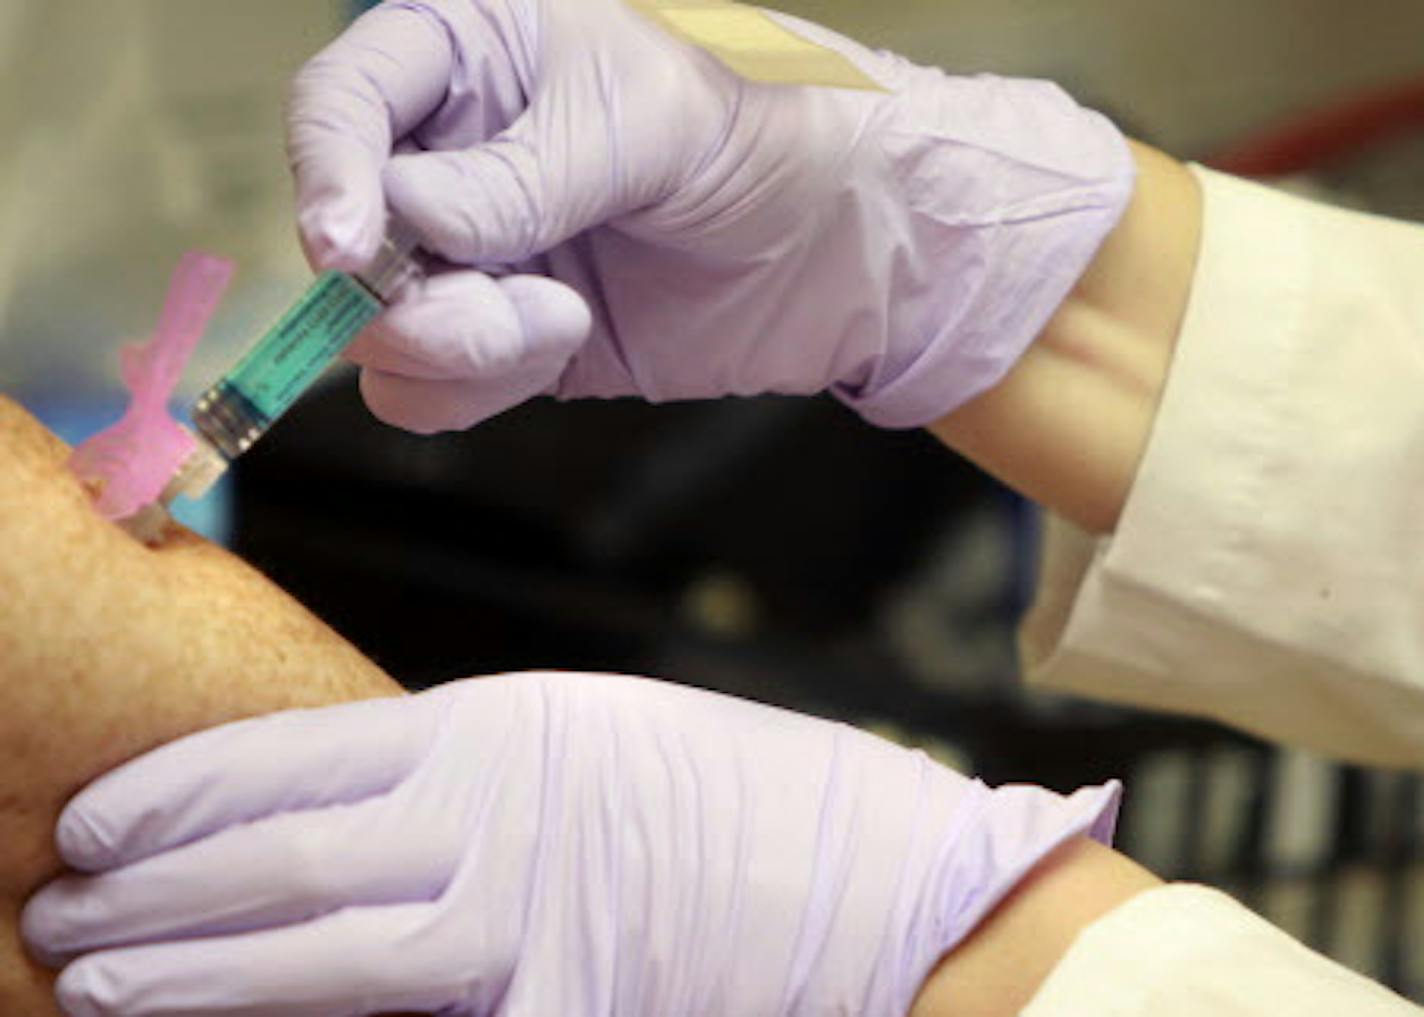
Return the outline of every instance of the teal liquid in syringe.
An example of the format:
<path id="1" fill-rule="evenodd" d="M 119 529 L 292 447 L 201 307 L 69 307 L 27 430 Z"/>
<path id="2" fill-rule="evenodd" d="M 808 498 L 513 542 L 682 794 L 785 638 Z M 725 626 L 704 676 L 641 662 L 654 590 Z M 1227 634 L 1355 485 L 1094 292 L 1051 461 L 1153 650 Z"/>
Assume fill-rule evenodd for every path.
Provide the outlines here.
<path id="1" fill-rule="evenodd" d="M 199 397 L 191 414 L 202 445 L 179 472 L 163 501 L 177 494 L 199 497 L 232 460 L 244 453 L 312 386 L 361 331 L 406 284 L 423 273 L 412 257 L 414 238 L 397 226 L 389 232 L 369 269 L 351 274 L 329 270 L 318 277 L 294 306 L 226 374 Z"/>

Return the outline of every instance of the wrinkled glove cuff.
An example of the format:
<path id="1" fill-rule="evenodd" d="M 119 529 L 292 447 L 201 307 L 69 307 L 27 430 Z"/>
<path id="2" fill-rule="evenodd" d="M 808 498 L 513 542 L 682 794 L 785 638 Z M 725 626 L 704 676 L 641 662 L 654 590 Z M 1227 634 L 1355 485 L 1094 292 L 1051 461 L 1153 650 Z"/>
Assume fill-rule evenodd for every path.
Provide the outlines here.
<path id="1" fill-rule="evenodd" d="M 1125 138 L 1105 116 L 1080 107 L 1051 83 L 994 78 L 956 79 L 928 69 L 917 69 L 916 79 L 898 101 L 893 121 L 878 137 L 890 177 L 900 184 L 898 248 L 887 252 L 893 276 L 884 347 L 857 379 L 833 387 L 833 393 L 872 424 L 892 429 L 927 425 L 1001 381 L 1064 302 L 1122 216 L 1135 188 L 1135 164 Z"/>

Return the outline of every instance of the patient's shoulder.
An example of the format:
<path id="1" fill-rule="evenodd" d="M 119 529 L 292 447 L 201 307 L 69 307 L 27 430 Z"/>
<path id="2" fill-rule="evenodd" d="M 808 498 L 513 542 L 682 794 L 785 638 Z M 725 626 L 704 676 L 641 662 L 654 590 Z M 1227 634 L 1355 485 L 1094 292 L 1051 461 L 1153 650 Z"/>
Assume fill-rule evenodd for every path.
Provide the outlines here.
<path id="1" fill-rule="evenodd" d="M 67 446 L 43 426 L 16 401 L 0 394 L 0 461 L 15 467 L 36 470 L 52 471 L 61 468 L 68 454 Z"/>
<path id="2" fill-rule="evenodd" d="M 90 495 L 66 466 L 69 448 L 13 400 L 0 396 L 0 591 L 15 585 L 26 590 L 33 602 L 39 585 L 85 572 L 112 555 L 124 535 L 94 512 Z"/>
<path id="3" fill-rule="evenodd" d="M 0 394 L 0 550 L 22 543 L 40 543 L 51 548 L 79 545 L 101 549 L 106 556 L 128 557 L 143 549 L 113 524 L 101 517 L 93 508 L 93 493 L 68 468 L 70 448 L 17 402 Z M 205 544 L 178 525 L 169 525 L 153 549 Z"/>

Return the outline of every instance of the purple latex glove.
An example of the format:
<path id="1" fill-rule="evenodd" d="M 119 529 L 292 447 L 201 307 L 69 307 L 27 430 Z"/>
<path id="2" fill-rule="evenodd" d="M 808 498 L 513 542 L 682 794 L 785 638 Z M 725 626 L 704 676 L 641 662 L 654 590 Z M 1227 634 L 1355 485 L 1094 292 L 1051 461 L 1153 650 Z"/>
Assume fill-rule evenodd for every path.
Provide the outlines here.
<path id="1" fill-rule="evenodd" d="M 379 320 L 353 348 L 370 408 L 387 421 L 421 432 L 463 428 L 542 392 L 565 398 L 635 395 L 654 400 L 830 390 L 876 425 L 911 426 L 928 423 L 998 381 L 1052 316 L 1119 217 L 1132 190 L 1133 163 L 1115 127 L 1044 82 L 946 76 L 781 14 L 782 24 L 849 57 L 886 92 L 751 84 L 616 0 L 427 0 L 389 3 L 362 18 L 302 70 L 293 87 L 288 135 L 304 245 L 317 267 L 359 268 L 375 251 L 388 203 L 450 267 Z"/>
<path id="2" fill-rule="evenodd" d="M 698 1014 L 902 1016 L 930 970 L 1048 851 L 1075 835 L 1109 837 L 1118 798 L 1116 784 L 1065 797 L 1029 786 L 991 790 L 925 758 L 845 726 L 655 681 L 611 676 L 530 674 L 459 682 L 418 696 L 276 715 L 215 729 L 159 749 L 99 780 L 66 807 L 57 840 L 69 864 L 97 875 L 65 877 L 41 890 L 24 911 L 23 930 L 35 953 L 51 961 L 75 956 L 58 981 L 58 1000 L 72 1017 L 361 1015 L 397 1011 L 513 1017 L 663 1017 Z"/>

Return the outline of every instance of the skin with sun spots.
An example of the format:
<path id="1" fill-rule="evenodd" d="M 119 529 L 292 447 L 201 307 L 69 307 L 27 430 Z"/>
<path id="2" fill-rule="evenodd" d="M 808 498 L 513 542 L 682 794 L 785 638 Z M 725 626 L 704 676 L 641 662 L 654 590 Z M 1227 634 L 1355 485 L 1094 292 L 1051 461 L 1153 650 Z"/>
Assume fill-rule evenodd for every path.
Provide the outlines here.
<path id="1" fill-rule="evenodd" d="M 64 802 L 84 784 L 128 758 L 193 731 L 254 714 L 401 693 L 393 680 L 260 574 L 218 547 L 174 525 L 150 547 L 139 543 L 92 511 L 90 496 L 64 466 L 69 451 L 14 402 L 0 396 L 0 678 L 4 683 L 4 708 L 0 712 L 0 1012 L 9 1017 L 53 1017 L 59 1013 L 51 997 L 52 975 L 28 961 L 17 936 L 17 920 L 25 898 L 62 868 L 52 844 L 52 827 Z"/>
<path id="2" fill-rule="evenodd" d="M 88 782 L 131 757 L 188 733 L 238 718 L 289 708 L 402 693 L 392 680 L 261 575 L 224 551 L 175 526 L 148 547 L 95 514 L 89 493 L 64 467 L 68 450 L 14 403 L 0 397 L 0 674 L 7 695 L 0 716 L 0 1013 L 8 1017 L 59 1017 L 52 995 L 53 975 L 28 960 L 17 934 L 19 912 L 28 896 L 62 869 L 51 838 L 63 802 Z M 1079 838 L 1049 857 L 935 970 L 916 1001 L 912 1017 L 948 1014 L 1002 1017 L 1024 1003 L 1083 926 L 1129 896 L 1158 884 L 1156 879 L 1111 850 Z"/>

